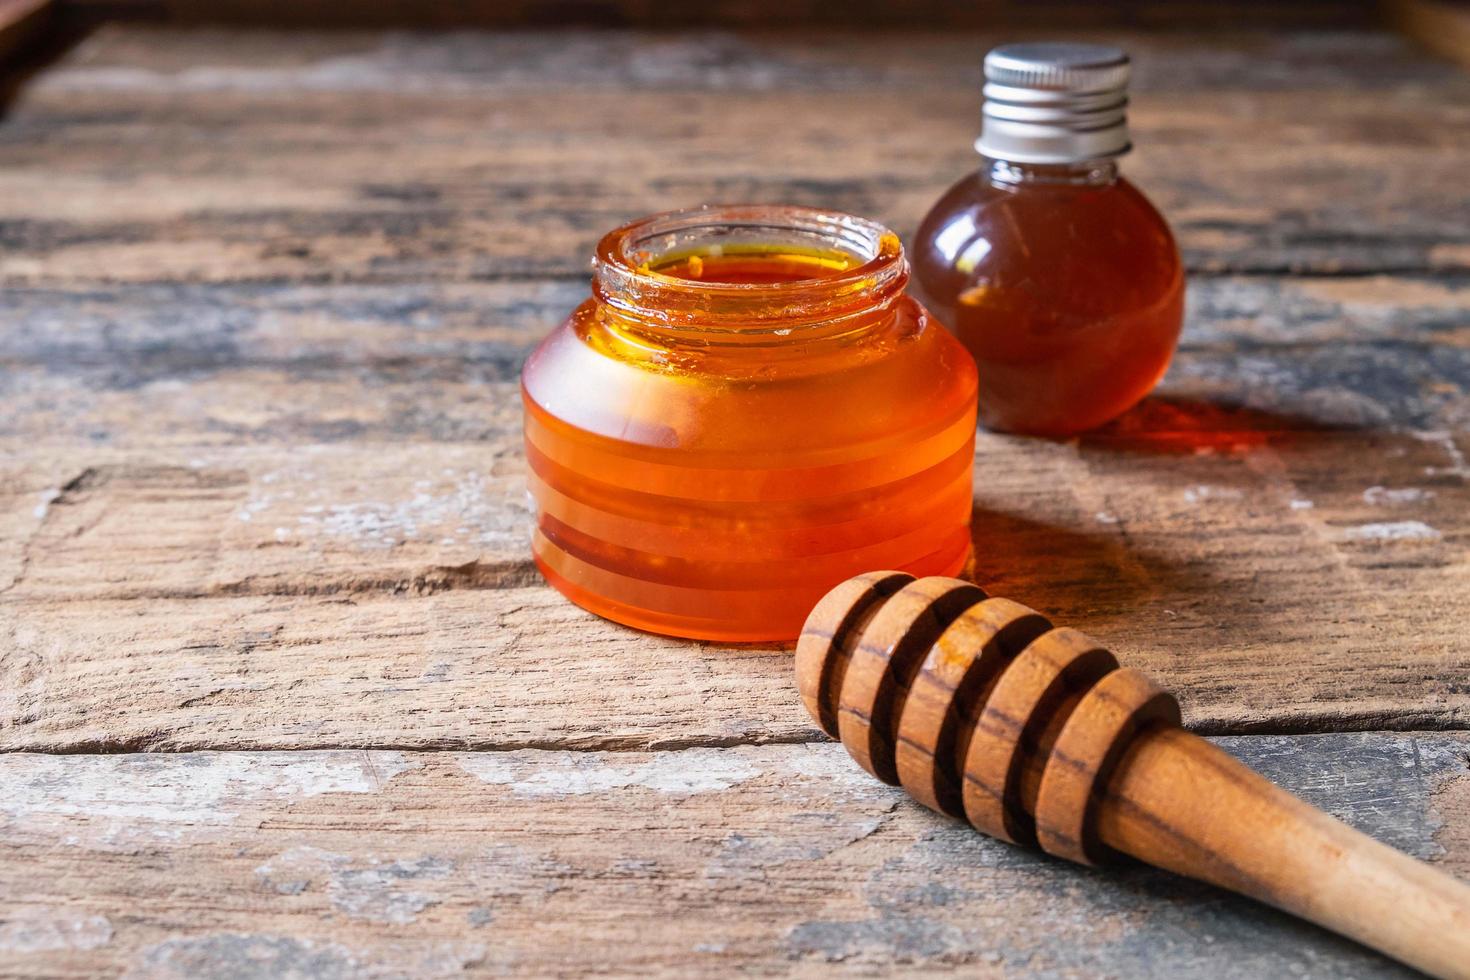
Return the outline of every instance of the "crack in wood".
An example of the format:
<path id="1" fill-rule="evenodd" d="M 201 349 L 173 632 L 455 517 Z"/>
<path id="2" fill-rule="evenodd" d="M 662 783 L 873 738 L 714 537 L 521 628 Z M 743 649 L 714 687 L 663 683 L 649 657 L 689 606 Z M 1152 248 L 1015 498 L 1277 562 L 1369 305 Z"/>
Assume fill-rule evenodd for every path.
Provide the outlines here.
<path id="1" fill-rule="evenodd" d="M 278 752 L 394 751 L 420 753 L 506 753 L 526 751 L 551 751 L 581 753 L 645 753 L 785 745 L 828 745 L 833 741 L 815 729 L 809 731 L 779 732 L 758 736 L 718 735 L 664 736 L 577 736 L 562 738 L 462 739 L 315 741 L 308 746 L 296 746 L 285 743 L 253 745 L 237 741 L 190 738 L 159 732 L 127 738 L 83 739 L 61 745 L 18 745 L 0 748 L 0 757 L 13 754 L 48 755 L 181 754 L 203 752 L 271 753 Z M 1338 735 L 1433 735 L 1470 731 L 1470 720 L 1412 716 L 1389 713 L 1366 713 L 1361 716 L 1196 725 L 1186 727 L 1195 733 L 1210 738 L 1303 737 Z M 180 703 L 181 708 L 208 701 L 210 695 Z M 1463 758 L 1470 771 L 1470 752 Z"/>
<path id="2" fill-rule="evenodd" d="M 7 755 L 73 755 L 182 754 L 208 752 L 226 752 L 256 754 L 282 752 L 394 751 L 420 753 L 509 753 L 525 751 L 548 751 L 582 753 L 644 753 L 784 745 L 828 744 L 830 740 L 815 730 L 807 732 L 774 733 L 768 736 L 625 736 L 558 738 L 529 738 L 505 741 L 446 739 L 415 741 L 370 740 L 314 743 L 308 748 L 284 748 L 274 745 L 250 745 L 194 739 L 181 739 L 158 732 L 129 738 L 99 738 L 78 740 L 65 745 L 0 747 L 0 759 Z"/>
<path id="3" fill-rule="evenodd" d="M 21 546 L 15 574 L 9 583 L 0 588 L 0 595 L 17 590 L 23 583 L 30 569 L 34 544 L 43 533 L 57 506 L 62 506 L 69 502 L 69 498 L 85 490 L 96 476 L 97 471 L 96 467 L 85 467 L 76 476 L 62 484 L 57 491 L 44 503 L 45 511 L 39 522 Z"/>
<path id="4" fill-rule="evenodd" d="M 117 597 L 126 600 L 169 598 L 202 598 L 232 596 L 316 596 L 320 597 L 378 595 L 430 596 L 455 590 L 493 590 L 527 588 L 543 584 L 543 580 L 531 558 L 491 562 L 475 560 L 457 566 L 434 566 L 420 573 L 409 576 L 360 577 L 348 575 L 338 579 L 280 576 L 269 578 L 248 577 L 198 590 L 172 589 L 134 592 Z"/>

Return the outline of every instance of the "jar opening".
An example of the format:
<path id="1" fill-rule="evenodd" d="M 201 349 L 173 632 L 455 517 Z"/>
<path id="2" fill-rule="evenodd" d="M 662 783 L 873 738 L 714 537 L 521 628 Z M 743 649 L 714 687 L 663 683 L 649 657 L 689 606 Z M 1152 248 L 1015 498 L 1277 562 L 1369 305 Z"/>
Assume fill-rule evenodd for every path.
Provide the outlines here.
<path id="1" fill-rule="evenodd" d="M 649 216 L 612 231 L 599 244 L 594 262 L 594 291 L 600 301 L 642 325 L 703 332 L 786 333 L 799 326 L 824 324 L 890 305 L 907 283 L 907 266 L 898 237 L 876 222 L 841 213 L 790 206 L 710 206 Z"/>
<path id="2" fill-rule="evenodd" d="M 798 249 L 792 245 L 758 244 L 747 245 L 714 243 L 664 257 L 655 265 L 646 265 L 639 267 L 653 273 L 698 284 L 776 286 L 792 283 L 807 283 L 841 274 L 861 264 L 859 259 L 845 252 Z"/>

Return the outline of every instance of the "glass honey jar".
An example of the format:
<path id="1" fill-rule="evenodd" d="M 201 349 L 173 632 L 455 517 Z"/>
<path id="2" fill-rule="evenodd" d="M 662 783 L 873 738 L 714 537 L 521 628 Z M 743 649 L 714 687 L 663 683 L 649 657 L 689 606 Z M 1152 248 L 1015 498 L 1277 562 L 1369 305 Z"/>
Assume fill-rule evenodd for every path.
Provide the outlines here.
<path id="1" fill-rule="evenodd" d="M 837 582 L 876 567 L 927 575 L 954 575 L 969 557 L 977 379 L 971 356 L 904 291 L 910 274 L 898 237 L 876 223 L 843 214 L 793 206 L 705 207 L 654 215 L 607 234 L 596 248 L 592 294 L 527 360 L 522 379 L 530 486 L 537 510 L 533 557 L 548 580 L 574 602 L 609 619 L 654 632 L 715 641 L 793 640 L 812 605 Z"/>
<path id="2" fill-rule="evenodd" d="M 1142 193 L 1119 174 L 1117 159 L 1130 149 L 1126 112 L 1130 62 L 1124 51 L 1100 45 L 1039 43 L 1002 46 L 987 55 L 982 133 L 976 144 L 983 166 L 947 191 L 923 220 L 912 245 L 916 292 L 928 308 L 952 329 L 976 359 L 980 378 L 980 420 L 991 429 L 1057 437 L 1096 427 L 1132 407 L 1162 379 L 1177 345 L 1183 321 L 1184 275 L 1179 253 L 1167 223 Z"/>

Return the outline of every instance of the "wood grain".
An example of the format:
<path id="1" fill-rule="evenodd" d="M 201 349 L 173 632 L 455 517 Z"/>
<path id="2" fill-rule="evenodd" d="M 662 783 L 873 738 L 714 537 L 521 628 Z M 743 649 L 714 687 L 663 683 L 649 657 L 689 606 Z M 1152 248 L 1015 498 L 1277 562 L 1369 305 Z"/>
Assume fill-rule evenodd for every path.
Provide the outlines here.
<path id="1" fill-rule="evenodd" d="M 7 692 L 44 691 L 42 701 L 5 710 L 0 742 L 8 747 L 521 744 L 687 741 L 803 737 L 784 652 L 694 650 L 609 626 L 570 608 L 543 587 L 532 586 L 518 440 L 512 431 L 482 443 L 377 443 L 100 449 L 9 455 L 0 489 L 6 534 L 0 560 L 8 651 L 0 666 Z M 978 579 L 1105 638 L 1188 696 L 1191 723 L 1213 730 L 1464 725 L 1467 707 L 1465 652 L 1467 495 L 1463 438 L 1447 434 L 1295 433 L 1227 427 L 1122 433 L 1073 446 L 988 437 L 981 440 L 977 488 Z M 638 699 L 613 697 L 623 676 L 641 676 Z M 575 711 L 578 696 L 609 701 L 605 714 Z M 545 677 L 557 675 L 563 696 L 544 701 Z M 690 671 L 724 693 L 689 685 Z M 76 616 L 76 600 L 92 599 L 87 618 Z M 173 658 L 200 658 L 187 672 Z"/>
<path id="2" fill-rule="evenodd" d="M 1059 22 L 1075 27 L 1115 24 L 1157 27 L 1214 27 L 1239 25 L 1243 6 L 1252 25 L 1372 26 L 1373 4 L 1363 2 L 1325 3 L 1320 0 L 1256 1 L 1195 0 L 1187 4 L 1162 4 L 1148 0 L 1117 0 L 1106 5 L 1052 0 L 1042 10 L 1019 0 L 908 0 L 900 5 L 874 0 L 848 0 L 839 11 L 818 0 L 744 0 L 737 4 L 724 3 L 693 5 L 667 0 L 580 0 L 574 3 L 550 3 L 520 0 L 365 0 L 348 5 L 317 0 L 65 0 L 68 9 L 181 21 L 253 25 L 382 26 L 405 28 L 487 26 L 522 28 L 527 26 L 564 27 L 573 22 L 600 26 L 645 25 L 664 30 L 712 25 L 866 27 L 944 26 L 993 29 L 998 25 L 1053 28 Z"/>
<path id="3" fill-rule="evenodd" d="M 1145 674 L 1119 664 L 1110 652 L 1074 628 L 1045 626 L 987 683 L 983 673 L 997 629 L 985 595 L 964 579 L 911 577 L 897 590 L 871 572 L 835 587 L 817 606 L 803 627 L 797 665 L 798 685 L 810 690 L 813 678 L 830 678 L 806 704 L 811 719 L 825 725 L 837 700 L 840 740 L 859 766 L 883 782 L 903 785 L 918 802 L 966 821 L 986 834 L 1084 864 L 1111 864 L 1126 856 L 1236 891 L 1318 924 L 1443 980 L 1470 980 L 1470 886 L 1335 820 L 1242 765 L 1214 745 L 1181 730 L 1179 703 Z M 962 785 L 962 809 L 938 801 L 928 771 L 915 783 L 901 753 L 915 748 L 951 787 Z M 968 671 L 978 660 L 982 666 L 969 693 L 945 674 Z M 942 734 L 946 725 L 970 729 L 964 752 Z M 949 638 L 956 628 L 973 643 L 962 653 Z M 1009 619 L 1038 618 L 1028 609 L 1012 604 Z M 937 692 L 913 701 L 913 692 Z"/>
<path id="4" fill-rule="evenodd" d="M 46 708 L 13 706 L 0 723 L 0 743 L 10 747 L 411 745 L 688 744 L 807 736 L 783 677 L 785 653 L 702 650 L 688 668 L 677 649 L 561 608 L 532 571 L 513 378 L 526 348 L 584 289 L 579 283 L 413 286 L 136 286 L 7 291 L 0 352 L 9 413 L 0 417 L 0 616 L 33 652 L 0 661 L 13 690 L 47 690 Z M 981 584 L 1095 634 L 1157 675 L 1191 704 L 1190 723 L 1210 731 L 1465 725 L 1469 683 L 1462 630 L 1467 601 L 1466 373 L 1458 367 L 1468 290 L 1460 284 L 1380 277 L 1366 280 L 1205 279 L 1197 286 L 1185 348 L 1161 393 L 1114 427 L 1067 444 L 981 434 L 977 458 L 976 573 Z M 383 690 L 356 689 L 353 710 L 322 720 L 338 681 L 266 643 L 241 660 L 209 661 L 185 684 L 160 650 L 216 649 L 226 624 L 243 617 L 268 629 L 285 622 L 335 670 L 398 678 Z M 539 694 L 547 670 L 590 643 L 611 675 L 640 673 L 654 648 L 669 658 L 629 714 L 582 715 Z M 530 608 L 550 633 L 490 668 L 459 657 L 423 660 L 514 607 Z M 728 704 L 682 700 L 687 668 L 714 674 L 730 658 L 755 667 Z M 524 706 L 459 725 L 453 699 Z M 368 608 L 365 630 L 344 632 L 339 612 L 348 601 Z M 470 671 L 449 689 L 429 677 L 441 661 Z M 83 628 L 70 602 L 105 599 Z M 130 682 L 101 698 L 91 680 L 103 674 Z M 402 600 L 452 590 L 437 610 Z M 603 673 L 585 676 L 588 696 L 607 697 Z M 217 714 L 189 710 L 197 697 L 218 698 Z M 251 684 L 236 683 L 245 664 L 257 664 Z"/>
<path id="5" fill-rule="evenodd" d="M 899 720 L 895 762 L 902 786 L 918 801 L 955 818 L 965 815 L 960 778 L 979 716 L 1005 665 L 1052 625 L 1029 608 L 1002 598 L 990 598 L 967 610 L 936 639 L 912 681 Z"/>
<path id="6" fill-rule="evenodd" d="M 880 609 L 866 623 L 848 659 L 841 685 L 836 689 L 838 728 L 843 743 L 863 769 L 892 786 L 900 783 L 895 757 L 900 709 L 907 699 L 909 687 L 934 642 L 964 611 L 986 599 L 985 593 L 974 584 L 954 579 L 929 578 L 908 583 L 884 601 Z"/>
<path id="7" fill-rule="evenodd" d="M 9 411 L 0 415 L 0 446 L 208 444 L 477 440 L 519 427 L 519 407 L 509 389 L 529 348 L 588 293 L 586 280 L 517 283 L 381 285 L 110 285 L 55 289 L 14 287 L 1 291 L 0 390 Z M 1167 383 L 1168 398 L 1193 405 L 1153 401 L 1119 428 L 1140 438 L 1187 429 L 1248 432 L 1337 429 L 1463 429 L 1470 421 L 1464 394 L 1470 383 L 1470 277 L 1435 279 L 1380 276 L 1357 279 L 1198 278 L 1192 283 L 1182 352 Z"/>
<path id="8" fill-rule="evenodd" d="M 477 973 L 650 975 L 817 974 L 836 969 L 1033 977 L 1322 976 L 1364 978 L 1408 975 L 1362 948 L 1210 888 L 1142 869 L 1107 878 L 1020 851 L 931 813 L 865 775 L 833 744 L 643 753 L 466 753 L 344 752 L 78 756 L 9 755 L 1 758 L 0 971 L 18 977 L 229 975 L 247 961 L 264 974 L 319 977 Z M 1307 799 L 1387 843 L 1462 875 L 1470 870 L 1470 848 L 1455 831 L 1469 819 L 1464 735 L 1334 735 L 1223 739 L 1223 747 Z"/>
<path id="9" fill-rule="evenodd" d="M 1470 884 L 1371 838 L 1307 804 L 1203 740 L 1168 725 L 1144 731 L 1124 751 L 1117 775 L 1096 807 L 1099 844 L 1200 879 L 1228 887 L 1294 913 L 1386 953 L 1432 977 L 1460 980 L 1470 977 Z"/>
<path id="10" fill-rule="evenodd" d="M 833 206 L 880 218 L 906 233 L 943 189 L 973 168 L 981 54 L 993 37 L 915 35 L 896 50 L 886 38 L 840 34 L 821 44 L 739 35 L 455 36 L 450 40 L 369 34 L 244 36 L 110 26 L 37 81 L 16 104 L 0 138 L 0 212 L 7 217 L 0 280 L 7 284 L 179 280 L 405 280 L 581 274 L 597 235 L 621 222 L 654 210 L 713 201 L 760 200 Z M 1470 267 L 1470 207 L 1460 189 L 1470 117 L 1470 80 L 1390 39 L 1235 37 L 1205 44 L 1132 37 L 1141 75 L 1132 114 L 1139 150 L 1127 166 L 1175 224 L 1194 271 L 1344 272 L 1465 270 Z M 1347 55 L 1373 60 L 1372 86 Z"/>
<path id="11" fill-rule="evenodd" d="M 821 202 L 879 216 L 906 232 L 941 188 L 971 168 L 983 34 L 519 32 L 515 35 L 184 30 L 110 25 L 31 81 L 0 125 L 0 752 L 0 973 L 19 976 L 224 975 L 249 962 L 268 975 L 827 973 L 833 968 L 1046 976 L 1398 975 L 1371 954 L 1204 888 L 1137 872 L 1114 884 L 989 843 L 874 784 L 802 718 L 788 651 L 684 644 L 609 627 L 546 590 L 528 564 L 515 376 L 529 347 L 585 294 L 589 245 L 606 227 L 649 210 L 715 198 Z M 1163 391 L 1114 427 L 1068 444 L 982 435 L 977 458 L 978 581 L 1089 632 L 1186 698 L 1189 724 L 1210 732 L 1466 726 L 1470 560 L 1470 244 L 1465 173 L 1470 80 L 1385 34 L 1100 35 L 1136 52 L 1138 144 L 1127 168 L 1174 219 L 1194 273 L 1186 344 Z M 1394 846 L 1470 870 L 1470 794 L 1463 735 L 1228 738 L 1249 764 Z M 243 752 L 119 756 L 141 749 Z"/>

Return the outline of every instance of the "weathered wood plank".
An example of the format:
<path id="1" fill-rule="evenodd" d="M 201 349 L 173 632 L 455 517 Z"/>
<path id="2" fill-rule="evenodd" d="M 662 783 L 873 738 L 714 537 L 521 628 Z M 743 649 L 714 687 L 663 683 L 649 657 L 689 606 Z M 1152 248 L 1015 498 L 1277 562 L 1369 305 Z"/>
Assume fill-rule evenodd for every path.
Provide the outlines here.
<path id="1" fill-rule="evenodd" d="M 50 476 L 27 457 L 0 464 L 9 492 L 0 491 L 0 513 L 15 536 L 6 542 L 9 559 L 0 569 L 0 587 L 16 598 L 182 597 L 239 594 L 305 594 L 422 592 L 457 586 L 483 588 L 539 581 L 529 564 L 530 516 L 519 436 L 497 442 L 417 445 L 354 444 L 130 453 L 104 450 L 49 455 Z"/>
<path id="2" fill-rule="evenodd" d="M 822 204 L 873 215 L 906 232 L 952 180 L 972 168 L 978 83 L 969 85 L 989 38 L 835 39 L 802 55 L 792 38 L 620 36 L 610 42 L 587 36 L 538 61 L 554 42 L 461 35 L 433 38 L 361 35 L 348 42 L 282 35 L 260 37 L 233 56 L 186 33 L 111 29 L 30 88 L 0 128 L 0 214 L 5 216 L 0 282 L 283 279 L 448 279 L 579 273 L 598 234 L 639 213 L 715 200 L 756 199 Z M 1217 271 L 1463 270 L 1470 266 L 1470 205 L 1460 191 L 1470 124 L 1470 81 L 1383 38 L 1364 34 L 1359 41 L 1241 38 L 1205 49 L 1137 38 L 1143 80 L 1133 116 L 1140 148 L 1129 168 L 1173 219 L 1192 268 Z M 1353 46 L 1388 82 L 1337 99 Z M 251 48 L 280 48 L 263 66 L 248 62 Z M 1304 51 L 1313 70 L 1295 73 Z"/>
<path id="3" fill-rule="evenodd" d="M 519 446 L 509 434 L 503 444 L 301 446 L 295 448 L 156 450 L 144 455 L 100 451 L 51 456 L 49 472 L 24 457 L 10 460 L 5 511 L 17 543 L 27 543 L 27 571 L 7 583 L 17 598 L 140 598 L 425 588 L 413 582 L 433 569 L 477 560 L 487 568 L 524 563 L 529 523 Z M 1073 446 L 982 434 L 977 459 L 977 534 L 982 569 L 1020 564 L 1034 572 L 1015 576 L 1016 587 L 1043 585 L 1054 551 L 1080 548 L 1077 586 L 1107 589 L 1111 574 L 1087 581 L 1086 562 L 1133 551 L 1146 568 L 1155 560 L 1163 582 L 1181 583 L 1170 563 L 1223 573 L 1239 561 L 1238 572 L 1255 577 L 1290 569 L 1257 566 L 1273 547 L 1312 554 L 1306 562 L 1366 554 L 1391 541 L 1417 544 L 1423 570 L 1455 568 L 1463 558 L 1467 487 L 1462 452 L 1446 434 L 1297 433 L 1214 426 L 1177 403 L 1160 402 L 1157 413 L 1182 419 L 1177 428 L 1103 435 Z M 185 556 L 203 565 L 177 567 Z M 1191 542 L 1208 528 L 1211 540 Z"/>
<path id="4" fill-rule="evenodd" d="M 96 32 L 72 58 L 48 69 L 43 85 L 50 90 L 92 91 L 104 88 L 156 91 L 292 90 L 482 92 L 503 89 L 739 89 L 819 91 L 870 88 L 941 90 L 961 85 L 977 95 L 984 79 L 980 54 L 1009 35 L 985 30 L 905 31 L 900 45 L 891 34 L 861 30 L 808 31 L 560 29 L 507 32 L 257 29 L 111 24 Z M 1086 39 L 1125 46 L 1135 54 L 1133 89 L 1142 93 L 1256 91 L 1409 91 L 1427 83 L 1459 85 L 1454 68 L 1426 61 L 1419 50 L 1390 32 L 1356 30 L 1258 30 L 1237 23 L 1234 30 L 1199 32 L 1089 30 Z"/>
<path id="5" fill-rule="evenodd" d="M 494 442 L 427 444 L 353 443 L 288 447 L 67 451 L 35 461 L 28 455 L 0 458 L 12 560 L 27 566 L 1 581 L 18 598 L 154 598 L 243 594 L 366 593 L 519 583 L 526 576 L 530 520 L 519 439 L 512 431 Z M 1444 433 L 1392 434 L 1277 431 L 1233 425 L 1230 414 L 1162 400 L 1149 412 L 1162 420 L 1156 428 L 1133 426 L 1070 446 L 981 433 L 977 455 L 976 534 L 982 571 L 1029 570 L 1004 576 L 1014 589 L 1042 593 L 1071 612 L 1090 587 L 1107 596 L 1131 551 L 1154 592 L 1181 598 L 1225 579 L 1292 577 L 1294 560 L 1335 564 L 1353 555 L 1417 556 L 1423 575 L 1461 566 L 1466 531 L 1467 475 L 1459 447 Z M 1064 574 L 1053 562 L 1070 549 L 1079 555 Z M 1108 572 L 1087 576 L 1088 562 L 1100 562 Z M 1428 579 L 1418 585 L 1430 597 L 1437 591 Z M 453 571 L 474 562 L 473 574 Z"/>
<path id="6" fill-rule="evenodd" d="M 736 973 L 814 975 L 834 968 L 1020 977 L 1398 977 L 1408 973 L 1363 949 L 1245 900 L 1140 867 L 1098 873 L 1015 849 L 930 813 L 862 773 L 835 744 L 819 744 L 653 753 L 449 753 L 351 752 L 77 756 L 9 755 L 1 758 L 0 968 L 7 976 L 238 976 L 243 962 L 262 975 L 321 977 L 454 974 L 727 976 Z M 1470 873 L 1470 782 L 1466 735 L 1367 735 L 1224 739 L 1224 747 L 1352 825 L 1460 875 Z"/>
<path id="7" fill-rule="evenodd" d="M 1073 28 L 1120 24 L 1158 28 L 1235 28 L 1244 18 L 1254 25 L 1368 27 L 1377 24 L 1372 3 L 1325 3 L 1320 0 L 1254 0 L 1243 7 L 1239 0 L 1196 0 L 1187 4 L 1159 4 L 1150 0 L 1118 0 L 1105 6 L 1078 0 L 1052 0 L 1042 10 L 1021 0 L 975 0 L 957 4 L 950 0 L 908 0 L 899 6 L 880 0 L 848 0 L 839 11 L 820 0 L 744 0 L 739 4 L 689 5 L 663 0 L 586 0 L 574 5 L 550 5 L 530 0 L 364 0 L 345 6 L 326 0 L 67 0 L 68 8 L 116 17 L 120 8 L 132 16 L 193 23 L 284 26 L 381 26 L 443 29 L 470 26 L 526 27 L 530 25 L 566 28 L 574 23 L 602 26 L 642 24 L 663 30 L 711 25 L 817 25 L 849 29 L 855 26 L 912 29 L 918 26 L 1041 28 L 1055 30 L 1060 23 Z"/>
<path id="8" fill-rule="evenodd" d="M 516 383 L 506 372 L 507 361 L 496 356 L 485 362 L 454 359 L 335 368 L 307 365 L 204 369 L 139 384 L 111 381 L 112 365 L 80 370 L 24 365 L 0 371 L 0 450 L 34 447 L 152 448 L 362 442 L 400 444 L 427 442 L 499 441 L 521 425 Z M 1470 347 L 1389 342 L 1249 350 L 1202 349 L 1182 352 L 1155 396 L 1112 429 L 1087 437 L 1091 443 L 1120 430 L 1142 438 L 1202 427 L 1246 432 L 1459 431 L 1470 425 L 1465 392 L 1470 389 Z"/>
<path id="9" fill-rule="evenodd" d="M 386 746 L 650 746 L 807 738 L 812 728 L 795 703 L 788 652 L 681 644 L 616 627 L 576 610 L 546 587 L 505 588 L 536 580 L 526 558 L 527 514 L 509 509 L 518 481 L 487 479 L 475 446 L 427 449 L 306 453 L 302 459 L 226 455 L 227 465 L 123 465 L 86 470 L 46 503 L 1 600 L 0 748 L 17 749 Z M 1470 493 L 1461 448 L 1446 437 L 1292 437 L 1280 446 L 1240 433 L 1222 447 L 1199 441 L 1069 445 L 984 437 L 977 461 L 976 579 L 1094 634 L 1182 695 L 1189 723 L 1210 731 L 1463 726 L 1470 717 L 1470 664 L 1462 626 L 1470 612 Z M 420 484 L 402 469 L 411 460 L 436 460 Z"/>
<path id="10" fill-rule="evenodd" d="M 864 778 L 833 745 L 746 745 L 810 740 L 784 651 L 679 643 L 608 626 L 540 587 L 528 562 L 514 375 L 529 344 L 585 292 L 585 256 L 598 232 L 641 211 L 717 197 L 778 197 L 872 212 L 905 230 L 969 157 L 983 39 L 630 35 L 227 35 L 111 28 L 29 89 L 0 129 L 0 312 L 0 751 L 0 974 L 26 976 L 229 974 L 248 961 L 263 973 L 326 976 L 461 972 L 706 974 L 969 968 L 984 975 L 1395 975 L 1372 955 L 1207 890 L 1136 870 L 1115 883 L 977 839 Z M 1181 693 L 1206 731 L 1465 725 L 1470 713 L 1470 556 L 1465 163 L 1470 83 L 1379 35 L 1126 40 L 1140 55 L 1137 176 L 1172 214 L 1195 270 L 1415 271 L 1419 278 L 1198 279 L 1187 346 L 1161 396 L 1111 429 L 1067 445 L 984 436 L 977 459 L 977 577 L 1097 634 Z M 1285 783 L 1412 853 L 1470 869 L 1465 736 L 1238 739 L 1227 743 Z M 490 753 L 342 752 L 36 756 L 19 752 L 334 748 L 514 750 Z M 267 279 L 354 280 L 311 288 L 239 283 Z"/>
<path id="11" fill-rule="evenodd" d="M 590 294 L 587 274 L 564 278 L 506 282 L 285 285 L 281 284 L 98 284 L 74 288 L 10 287 L 0 293 L 0 366 L 43 366 L 56 373 L 80 373 L 99 386 L 126 388 L 228 368 L 296 366 L 316 377 L 333 368 L 401 368 L 417 362 L 471 365 L 496 380 L 514 379 L 528 349 Z M 1246 349 L 1272 345 L 1432 343 L 1455 347 L 1470 347 L 1470 276 L 1266 277 L 1199 277 L 1189 284 L 1183 349 Z"/>
<path id="12" fill-rule="evenodd" d="M 45 520 L 50 504 L 61 488 L 72 476 L 70 470 L 74 463 L 63 457 L 26 454 L 24 458 L 13 456 L 0 457 L 0 594 L 9 591 L 25 573 L 30 541 Z"/>
<path id="13" fill-rule="evenodd" d="M 10 289 L 0 294 L 0 400 L 0 448 L 46 445 L 146 448 L 172 445 L 503 440 L 520 425 L 513 383 L 530 346 L 587 294 L 584 281 L 521 283 L 311 286 L 112 286 L 78 290 Z M 1208 425 L 1257 430 L 1386 427 L 1440 430 L 1464 428 L 1470 419 L 1465 392 L 1470 389 L 1470 282 L 1462 278 L 1440 282 L 1398 278 L 1277 280 L 1233 277 L 1194 282 L 1184 349 L 1162 392 L 1175 401 L 1193 403 L 1193 415 L 1148 407 L 1123 427 L 1138 433 Z"/>
<path id="14" fill-rule="evenodd" d="M 585 618 L 533 585 L 514 376 L 526 349 L 586 288 L 573 283 L 392 286 L 108 287 L 82 291 L 12 290 L 3 297 L 10 327 L 0 338 L 4 388 L 0 576 L 15 654 L 4 663 L 17 698 L 0 717 L 7 747 L 631 744 L 804 737 L 781 654 L 750 652 L 748 687 L 730 694 L 741 722 L 687 686 L 690 668 L 714 675 L 731 653 L 671 646 Z M 976 573 L 983 583 L 1107 638 L 1181 691 L 1194 724 L 1213 730 L 1464 725 L 1470 686 L 1464 637 L 1470 508 L 1466 447 L 1465 284 L 1413 281 L 1204 279 L 1195 291 L 1186 349 L 1160 395 L 1112 428 L 1067 445 L 982 434 L 977 455 Z M 581 715 L 569 699 L 617 690 L 599 670 L 566 680 L 567 699 L 538 692 L 580 644 L 593 644 L 610 673 L 642 673 L 652 650 L 664 658 L 639 703 Z M 206 657 L 185 683 L 174 659 L 218 647 L 224 623 L 294 627 L 287 644 L 247 642 L 228 658 Z M 476 661 L 451 651 L 520 606 L 514 654 Z M 364 685 L 347 691 L 298 656 L 302 647 Z M 392 597 L 515 586 L 506 597 L 467 592 L 421 606 Z M 322 595 L 365 606 L 361 629 L 343 629 L 343 606 L 322 607 Z M 461 725 L 455 704 L 517 703 Z M 79 629 L 72 601 L 109 600 Z M 437 665 L 469 663 L 454 685 L 442 684 Z M 222 702 L 216 713 L 197 711 L 200 697 Z"/>

